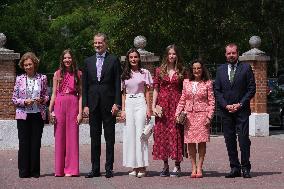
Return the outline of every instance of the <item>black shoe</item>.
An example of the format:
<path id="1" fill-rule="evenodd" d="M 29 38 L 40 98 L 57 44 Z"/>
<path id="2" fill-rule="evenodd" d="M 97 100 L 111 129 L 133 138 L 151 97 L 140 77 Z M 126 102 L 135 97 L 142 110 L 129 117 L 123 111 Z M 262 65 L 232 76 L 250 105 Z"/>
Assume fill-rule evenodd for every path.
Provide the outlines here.
<path id="1" fill-rule="evenodd" d="M 101 176 L 100 172 L 96 171 L 92 171 L 88 173 L 85 177 L 86 178 L 100 177 Z"/>
<path id="2" fill-rule="evenodd" d="M 170 176 L 169 169 L 169 167 L 165 168 L 164 168 L 160 174 L 161 177 L 166 177 Z"/>
<path id="3" fill-rule="evenodd" d="M 230 178 L 241 177 L 241 171 L 240 170 L 232 169 L 230 173 L 225 176 L 225 178 Z"/>
<path id="4" fill-rule="evenodd" d="M 20 177 L 18 178 L 30 178 L 32 176 L 28 175 L 24 175 L 22 174 L 18 176 Z"/>
<path id="5" fill-rule="evenodd" d="M 247 169 L 243 169 L 243 178 L 251 178 L 250 171 Z"/>
<path id="6" fill-rule="evenodd" d="M 108 178 L 114 177 L 113 176 L 113 171 L 111 170 L 106 170 L 106 171 L 105 177 Z"/>
<path id="7" fill-rule="evenodd" d="M 30 175 L 35 178 L 39 178 L 40 176 L 40 174 L 37 173 Z"/>

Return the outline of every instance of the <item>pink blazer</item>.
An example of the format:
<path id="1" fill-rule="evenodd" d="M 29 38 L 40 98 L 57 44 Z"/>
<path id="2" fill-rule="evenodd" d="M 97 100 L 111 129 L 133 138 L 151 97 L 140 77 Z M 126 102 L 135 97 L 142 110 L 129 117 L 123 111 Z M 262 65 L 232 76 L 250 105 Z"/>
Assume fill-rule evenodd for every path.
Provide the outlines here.
<path id="1" fill-rule="evenodd" d="M 183 83 L 183 86 L 182 95 L 180 99 L 177 107 L 175 116 L 178 116 L 181 112 L 182 111 L 191 112 L 195 111 L 196 112 L 208 112 L 207 116 L 210 120 L 214 117 L 213 116 L 215 105 L 215 100 L 214 96 L 213 89 L 212 81 L 200 82 L 199 82 L 197 86 L 197 90 L 195 94 L 193 94 L 192 89 L 193 82 L 188 80 L 189 79 L 185 79 Z"/>
<path id="2" fill-rule="evenodd" d="M 26 99 L 26 81 L 27 75 L 25 74 L 23 74 L 16 77 L 16 80 L 13 93 L 12 101 L 16 107 L 16 114 L 15 119 L 21 119 L 26 120 L 27 114 L 25 110 L 25 107 L 24 102 Z M 47 79 L 46 75 L 44 75 L 36 73 L 35 77 L 38 85 L 42 85 L 39 87 L 41 87 L 40 98 L 42 98 L 44 99 L 44 103 L 39 105 L 39 109 L 40 109 L 43 120 L 47 119 L 46 118 L 46 105 L 45 105 L 49 98 L 47 90 Z"/>

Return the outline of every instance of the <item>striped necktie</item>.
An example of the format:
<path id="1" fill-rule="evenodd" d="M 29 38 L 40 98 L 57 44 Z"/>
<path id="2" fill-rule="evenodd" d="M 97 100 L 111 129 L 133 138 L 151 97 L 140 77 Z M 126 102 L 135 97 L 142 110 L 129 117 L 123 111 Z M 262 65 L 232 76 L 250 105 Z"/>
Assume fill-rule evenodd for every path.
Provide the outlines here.
<path id="1" fill-rule="evenodd" d="M 229 73 L 230 79 L 229 77 L 231 84 L 232 84 L 234 80 L 235 70 L 236 65 L 234 64 L 230 64 L 231 70 L 230 71 L 230 75 Z"/>

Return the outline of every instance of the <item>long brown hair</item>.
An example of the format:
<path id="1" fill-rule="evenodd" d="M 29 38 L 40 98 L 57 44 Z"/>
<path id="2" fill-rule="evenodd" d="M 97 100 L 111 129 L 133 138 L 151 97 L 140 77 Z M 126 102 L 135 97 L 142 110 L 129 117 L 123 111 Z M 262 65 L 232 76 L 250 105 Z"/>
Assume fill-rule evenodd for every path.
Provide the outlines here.
<path id="1" fill-rule="evenodd" d="M 75 58 L 75 57 L 71 49 L 64 49 L 60 57 L 60 67 L 59 65 L 60 77 L 59 82 L 61 82 L 62 81 L 65 74 L 66 74 L 67 70 L 65 66 L 63 61 L 65 53 L 66 54 L 70 54 L 72 59 L 72 63 L 70 71 L 72 73 L 74 73 L 75 84 L 76 90 L 78 93 L 80 90 L 80 85 L 79 72 Z"/>
<path id="2" fill-rule="evenodd" d="M 167 47 L 163 57 L 161 66 L 160 67 L 160 77 L 162 77 L 168 74 L 167 72 L 168 62 L 168 54 L 171 49 L 173 49 L 175 51 L 176 55 L 176 59 L 175 63 L 174 68 L 178 75 L 179 80 L 183 80 L 185 75 L 185 70 L 183 66 L 183 60 L 180 52 L 178 48 L 175 44 L 172 44 Z"/>
<path id="3" fill-rule="evenodd" d="M 142 72 L 141 67 L 142 67 L 141 63 L 140 54 L 136 48 L 131 48 L 127 53 L 126 55 L 125 64 L 122 75 L 121 76 L 121 80 L 123 81 L 131 78 L 131 65 L 129 61 L 129 54 L 135 52 L 137 53 L 139 59 L 138 64 L 138 70 L 141 74 Z"/>

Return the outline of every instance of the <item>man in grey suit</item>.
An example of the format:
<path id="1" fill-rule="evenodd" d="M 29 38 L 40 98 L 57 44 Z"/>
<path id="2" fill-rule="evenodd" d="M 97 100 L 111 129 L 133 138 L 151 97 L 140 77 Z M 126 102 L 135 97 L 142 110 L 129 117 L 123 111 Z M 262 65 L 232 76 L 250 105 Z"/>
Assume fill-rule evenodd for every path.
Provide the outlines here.
<path id="1" fill-rule="evenodd" d="M 107 36 L 101 32 L 94 35 L 94 46 L 96 54 L 85 59 L 84 63 L 83 80 L 83 101 L 84 113 L 89 116 L 91 143 L 91 156 L 92 170 L 85 176 L 86 178 L 99 177 L 100 175 L 100 166 L 101 144 L 102 124 L 104 129 L 104 135 L 106 143 L 106 161 L 105 165 L 106 175 L 107 178 L 113 177 L 114 148 L 115 140 L 115 127 L 116 115 L 121 104 L 121 82 L 120 78 L 121 72 L 121 67 L 120 62 L 117 57 L 111 54 L 107 50 Z"/>
<path id="2" fill-rule="evenodd" d="M 241 169 L 244 178 L 251 178 L 250 172 L 251 166 L 249 159 L 250 157 L 250 147 L 251 143 L 249 137 L 249 117 L 251 113 L 250 105 L 250 101 L 255 94 L 256 90 L 255 78 L 251 67 L 249 64 L 238 61 L 238 49 L 236 44 L 230 43 L 225 48 L 225 54 L 227 62 L 219 67 L 217 70 L 215 84 L 215 92 L 218 104 L 220 108 L 223 120 L 223 130 L 230 163 L 231 171 L 228 175 L 224 176 L 227 178 L 241 177 Z M 238 133 L 238 139 L 241 152 L 241 164 L 239 161 L 237 148 L 236 133 Z"/>

